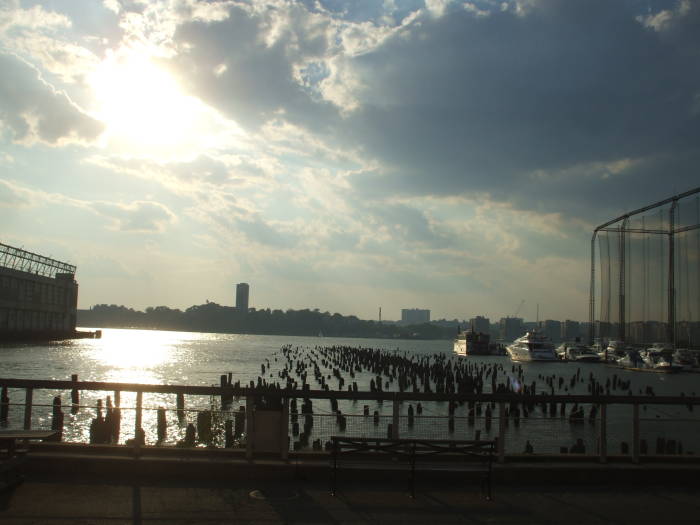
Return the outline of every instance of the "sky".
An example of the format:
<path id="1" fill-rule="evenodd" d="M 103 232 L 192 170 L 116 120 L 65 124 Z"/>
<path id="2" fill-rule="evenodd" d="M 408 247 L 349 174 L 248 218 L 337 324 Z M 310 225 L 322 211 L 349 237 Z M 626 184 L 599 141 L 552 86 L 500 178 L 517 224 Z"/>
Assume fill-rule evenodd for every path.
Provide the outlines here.
<path id="1" fill-rule="evenodd" d="M 33 1 L 5 0 L 0 8 L 0 241 L 77 265 L 80 309 L 100 303 L 181 308 L 210 301 L 233 306 L 237 282 L 249 282 L 252 308 L 312 308 L 370 319 L 398 319 L 402 308 L 429 308 L 433 319 L 513 315 L 557 319 L 587 319 L 591 235 L 594 227 L 623 213 L 700 185 L 700 2 L 645 0 L 507 0 L 503 1 L 397 0 L 321 0 L 217 1 L 173 0 Z"/>

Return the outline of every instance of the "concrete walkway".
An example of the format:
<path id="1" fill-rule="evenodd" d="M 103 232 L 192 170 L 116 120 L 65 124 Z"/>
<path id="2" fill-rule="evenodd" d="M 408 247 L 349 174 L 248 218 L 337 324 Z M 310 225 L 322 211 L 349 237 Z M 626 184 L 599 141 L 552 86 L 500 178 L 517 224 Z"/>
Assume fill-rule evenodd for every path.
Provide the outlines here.
<path id="1" fill-rule="evenodd" d="M 561 523 L 669 524 L 700 523 L 700 487 L 638 485 L 632 488 L 618 485 L 595 486 L 562 483 L 529 485 L 525 483 L 496 484 L 494 501 L 482 500 L 478 486 L 428 483 L 418 485 L 415 499 L 411 499 L 404 487 L 396 487 L 389 483 L 374 484 L 351 482 L 343 483 L 336 497 L 330 495 L 327 484 L 316 481 L 237 481 L 230 484 L 208 483 L 137 482 L 126 479 L 111 483 L 97 483 L 92 480 L 72 480 L 60 482 L 56 478 L 30 479 L 10 493 L 0 495 L 0 521 L 3 525 L 48 524 L 198 524 L 237 523 L 266 524 L 289 523 L 383 524 L 390 523 L 429 523 L 433 525 L 448 523 L 532 524 Z"/>

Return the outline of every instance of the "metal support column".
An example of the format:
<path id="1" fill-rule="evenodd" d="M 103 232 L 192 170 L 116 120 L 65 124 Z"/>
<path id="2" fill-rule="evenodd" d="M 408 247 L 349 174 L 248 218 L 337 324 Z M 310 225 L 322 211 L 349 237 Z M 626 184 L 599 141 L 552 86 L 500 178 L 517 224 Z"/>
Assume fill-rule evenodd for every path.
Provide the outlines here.
<path id="1" fill-rule="evenodd" d="M 499 400 L 499 420 L 498 443 L 498 448 L 497 452 L 498 456 L 498 463 L 505 463 L 505 439 L 506 421 L 505 406 L 505 402 Z"/>
<path id="2" fill-rule="evenodd" d="M 31 430 L 32 416 L 33 392 L 33 388 L 25 388 L 25 400 L 24 423 L 24 430 Z"/>
<path id="3" fill-rule="evenodd" d="M 600 405 L 599 416 L 599 434 L 598 438 L 599 442 L 599 457 L 601 463 L 607 463 L 607 404 L 604 403 Z"/>
<path id="4" fill-rule="evenodd" d="M 399 439 L 399 427 L 400 403 L 398 399 L 394 397 L 392 405 L 392 439 Z"/>
<path id="5" fill-rule="evenodd" d="M 639 463 L 640 455 L 640 434 L 639 411 L 639 404 L 634 402 L 633 407 L 633 431 L 632 454 L 632 459 L 634 463 Z"/>
<path id="6" fill-rule="evenodd" d="M 668 337 L 674 348 L 676 345 L 675 306 L 675 238 L 674 234 L 675 224 L 675 212 L 677 204 L 677 198 L 674 198 L 669 211 L 669 256 L 668 279 Z"/>

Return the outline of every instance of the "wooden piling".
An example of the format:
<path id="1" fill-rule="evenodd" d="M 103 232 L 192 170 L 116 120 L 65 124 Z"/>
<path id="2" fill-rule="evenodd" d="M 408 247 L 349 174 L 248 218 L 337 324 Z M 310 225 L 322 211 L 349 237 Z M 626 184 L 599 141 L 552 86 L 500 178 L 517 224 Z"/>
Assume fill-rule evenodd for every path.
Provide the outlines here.
<path id="1" fill-rule="evenodd" d="M 52 414 L 51 429 L 57 431 L 57 434 L 51 438 L 51 441 L 62 441 L 62 437 L 64 424 L 64 416 L 61 405 L 62 403 L 60 395 L 53 398 L 53 407 Z"/>
<path id="2" fill-rule="evenodd" d="M 167 434 L 167 427 L 166 412 L 164 407 L 159 407 L 157 411 L 157 445 L 161 444 L 166 438 Z"/>
<path id="3" fill-rule="evenodd" d="M 72 405 L 71 408 L 71 414 L 75 414 L 79 411 L 80 398 L 79 389 L 75 386 L 71 391 L 71 401 Z M 71 374 L 71 382 L 76 383 L 78 382 L 78 374 Z"/>
<path id="4" fill-rule="evenodd" d="M 184 410 L 185 406 L 184 393 L 176 393 L 176 404 L 178 421 L 182 424 L 185 419 L 185 414 Z"/>

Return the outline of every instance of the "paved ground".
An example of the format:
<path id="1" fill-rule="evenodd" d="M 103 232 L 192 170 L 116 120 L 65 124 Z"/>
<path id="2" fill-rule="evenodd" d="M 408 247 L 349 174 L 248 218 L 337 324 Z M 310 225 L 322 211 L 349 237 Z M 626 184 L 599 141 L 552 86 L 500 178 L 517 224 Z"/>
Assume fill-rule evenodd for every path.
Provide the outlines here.
<path id="1" fill-rule="evenodd" d="M 330 495 L 327 485 L 314 481 L 267 482 L 205 483 L 132 482 L 102 483 L 75 480 L 66 482 L 46 478 L 29 480 L 9 494 L 0 495 L 0 521 L 1 525 L 30 524 L 188 524 L 245 523 L 266 524 L 289 523 L 410 523 L 448 524 L 453 523 L 496 523 L 525 524 L 568 523 L 663 524 L 700 523 L 700 487 L 652 486 L 593 486 L 569 485 L 565 483 L 530 486 L 526 483 L 496 484 L 494 501 L 483 500 L 477 486 L 435 485 L 419 486 L 414 500 L 403 488 L 388 483 L 374 484 L 343 483 L 336 497 Z"/>

